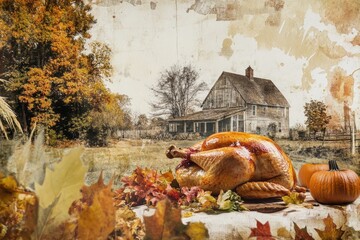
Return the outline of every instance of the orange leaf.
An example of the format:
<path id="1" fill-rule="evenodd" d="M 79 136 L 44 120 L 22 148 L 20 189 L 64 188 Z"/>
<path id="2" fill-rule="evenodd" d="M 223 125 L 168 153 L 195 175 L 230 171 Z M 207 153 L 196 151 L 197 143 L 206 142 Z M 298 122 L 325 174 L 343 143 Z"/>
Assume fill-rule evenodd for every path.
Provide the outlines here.
<path id="1" fill-rule="evenodd" d="M 181 209 L 172 207 L 171 203 L 167 198 L 158 202 L 156 208 L 155 214 L 151 216 L 145 216 L 143 217 L 145 225 L 146 239 L 170 239 L 176 236 L 181 237 L 179 236 L 184 236 L 183 230 L 185 229 L 185 225 L 181 222 Z"/>
<path id="2" fill-rule="evenodd" d="M 301 229 L 299 227 L 296 223 L 294 223 L 295 235 L 295 240 L 314 240 L 314 238 L 310 235 L 309 234 L 307 231 L 307 227 L 305 227 Z"/>
<path id="3" fill-rule="evenodd" d="M 90 186 L 83 186 L 82 189 L 83 198 L 79 201 L 75 201 L 71 207 L 69 211 L 74 219 L 78 220 L 74 223 L 77 224 L 76 236 L 75 238 L 80 240 L 84 239 L 88 240 L 95 239 L 106 239 L 110 233 L 114 230 L 115 226 L 115 210 L 113 197 L 113 193 L 111 189 L 112 185 L 112 179 L 108 185 L 105 185 L 101 174 L 99 178 L 98 182 Z"/>
<path id="4" fill-rule="evenodd" d="M 203 223 L 200 222 L 196 223 L 189 223 L 186 225 L 183 224 L 181 220 L 181 209 L 173 207 L 170 200 L 166 199 L 159 201 L 156 206 L 156 210 L 153 216 L 143 216 L 145 227 L 145 239 L 159 240 L 164 239 L 164 240 L 171 239 L 192 239 L 196 240 L 201 239 L 208 239 L 208 231 Z"/>
<path id="5" fill-rule="evenodd" d="M 342 234 L 343 236 L 344 231 L 341 230 L 341 228 L 337 229 L 336 226 L 336 225 L 330 215 L 329 213 L 327 217 L 323 219 L 324 225 L 325 223 L 325 228 L 323 231 L 315 228 L 315 229 L 319 235 L 322 240 L 332 240 L 341 239 Z"/>
<path id="6" fill-rule="evenodd" d="M 257 225 L 257 227 L 255 228 L 251 228 L 251 233 L 249 237 L 256 237 L 257 240 L 274 240 L 274 239 L 271 234 L 269 222 L 268 221 L 264 224 L 263 224 L 257 220 L 256 219 Z"/>

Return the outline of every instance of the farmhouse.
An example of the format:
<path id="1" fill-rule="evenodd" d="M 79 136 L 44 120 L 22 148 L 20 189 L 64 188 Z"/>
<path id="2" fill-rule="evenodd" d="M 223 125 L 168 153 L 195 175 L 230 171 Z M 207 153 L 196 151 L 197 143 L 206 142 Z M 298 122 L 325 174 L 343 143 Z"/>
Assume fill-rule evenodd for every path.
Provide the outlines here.
<path id="1" fill-rule="evenodd" d="M 232 131 L 239 131 L 248 132 L 266 135 L 271 131 L 276 132 L 276 136 L 285 137 L 289 136 L 289 104 L 283 95 L 271 80 L 254 77 L 253 69 L 249 66 L 245 71 L 245 76 L 238 74 L 226 72 L 222 73 L 206 97 L 201 106 L 203 110 L 185 116 L 172 119 L 169 119 L 169 132 L 174 134 L 179 133 L 187 133 L 196 132 L 206 136 L 217 132 Z"/>

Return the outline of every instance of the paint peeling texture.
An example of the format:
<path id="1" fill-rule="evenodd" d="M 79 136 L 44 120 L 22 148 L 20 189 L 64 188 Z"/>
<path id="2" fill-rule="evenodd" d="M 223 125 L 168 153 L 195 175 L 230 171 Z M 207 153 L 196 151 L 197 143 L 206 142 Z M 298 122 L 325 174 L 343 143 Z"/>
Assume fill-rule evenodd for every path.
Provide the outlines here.
<path id="1" fill-rule="evenodd" d="M 231 47 L 233 42 L 232 41 L 230 38 L 227 38 L 223 40 L 223 44 L 220 54 L 222 56 L 226 56 L 224 57 L 230 58 L 232 56 L 233 52 L 232 48 Z"/>
<path id="2" fill-rule="evenodd" d="M 195 0 L 195 3 L 191 5 L 187 12 L 191 10 L 203 15 L 212 14 L 216 14 L 217 20 L 220 21 L 231 21 L 233 20 L 242 19 L 244 15 L 249 15 L 268 14 L 267 22 L 271 25 L 271 24 L 275 24 L 280 22 L 280 16 L 279 12 L 284 6 L 284 0 L 259 0 L 249 1 L 241 0 L 243 1 L 225 0 Z"/>
<path id="3" fill-rule="evenodd" d="M 343 69 L 339 68 L 335 68 L 331 75 L 331 86 L 330 88 L 331 94 L 338 102 L 342 103 L 345 101 L 351 103 L 353 99 L 354 78 L 350 74 L 350 76 L 345 75 L 345 73 Z"/>
<path id="4" fill-rule="evenodd" d="M 141 0 L 88 0 L 88 2 L 95 5 L 104 6 L 112 6 L 122 4 L 124 2 L 126 2 L 132 4 L 134 6 L 143 4 Z"/>
<path id="5" fill-rule="evenodd" d="M 291 125 L 304 122 L 305 118 L 302 113 L 303 105 L 312 99 L 323 99 L 334 119 L 343 116 L 345 98 L 352 111 L 360 112 L 360 71 L 353 72 L 360 67 L 360 0 L 309 0 L 295 1 L 273 0 L 183 0 L 170 1 L 148 0 L 87 0 L 93 3 L 93 12 L 98 22 L 92 32 L 93 39 L 110 43 L 113 50 L 113 61 L 116 74 L 113 78 L 122 80 L 116 85 L 119 92 L 132 98 L 132 107 L 141 112 L 150 112 L 146 99 L 138 97 L 139 85 L 144 96 L 148 96 L 145 84 L 137 84 L 145 79 L 150 85 L 155 83 L 161 70 L 176 62 L 193 62 L 199 69 L 199 77 L 211 85 L 223 70 L 241 74 L 244 68 L 250 65 L 254 68 L 258 77 L 271 78 L 289 100 L 290 104 Z M 356 118 L 357 124 L 360 125 L 360 118 Z"/>
<path id="6" fill-rule="evenodd" d="M 332 0 L 321 0 L 323 5 L 323 11 L 321 11 L 321 15 L 327 20 L 335 25 L 336 29 L 341 33 L 346 33 L 350 32 L 353 28 L 360 32 L 360 1 L 356 0 L 344 0 L 340 1 Z"/>

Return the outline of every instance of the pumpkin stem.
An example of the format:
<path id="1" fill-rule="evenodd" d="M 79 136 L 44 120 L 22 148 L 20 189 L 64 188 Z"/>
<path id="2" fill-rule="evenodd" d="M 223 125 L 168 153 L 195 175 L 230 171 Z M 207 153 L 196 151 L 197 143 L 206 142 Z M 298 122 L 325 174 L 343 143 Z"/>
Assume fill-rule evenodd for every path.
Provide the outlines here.
<path id="1" fill-rule="evenodd" d="M 330 160 L 328 164 L 329 164 L 329 170 L 332 171 L 339 171 L 340 170 L 337 164 L 336 160 Z"/>

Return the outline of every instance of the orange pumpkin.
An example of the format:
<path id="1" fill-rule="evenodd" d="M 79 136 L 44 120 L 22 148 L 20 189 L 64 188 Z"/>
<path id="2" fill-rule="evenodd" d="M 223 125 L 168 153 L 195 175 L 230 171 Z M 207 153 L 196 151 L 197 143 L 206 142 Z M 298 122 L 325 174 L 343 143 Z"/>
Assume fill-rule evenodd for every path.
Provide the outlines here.
<path id="1" fill-rule="evenodd" d="M 321 203 L 328 204 L 343 204 L 350 203 L 356 200 L 360 194 L 360 179 L 358 175 L 353 171 L 348 169 L 346 170 L 339 170 L 336 161 L 332 160 L 329 163 L 329 171 L 319 171 L 314 173 L 311 178 L 309 186 L 311 194 L 315 200 Z"/>
<path id="2" fill-rule="evenodd" d="M 320 164 L 306 163 L 301 166 L 301 167 L 298 174 L 299 178 L 300 185 L 307 188 L 309 187 L 309 184 L 311 177 L 315 172 L 320 171 L 329 170 L 329 168 L 328 164 Z"/>

